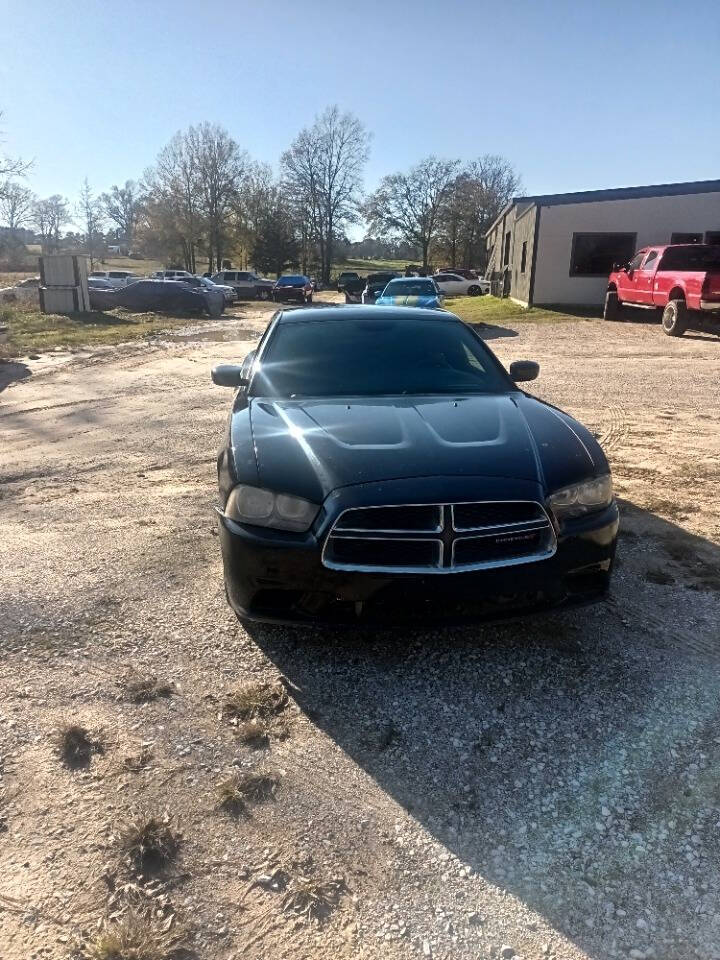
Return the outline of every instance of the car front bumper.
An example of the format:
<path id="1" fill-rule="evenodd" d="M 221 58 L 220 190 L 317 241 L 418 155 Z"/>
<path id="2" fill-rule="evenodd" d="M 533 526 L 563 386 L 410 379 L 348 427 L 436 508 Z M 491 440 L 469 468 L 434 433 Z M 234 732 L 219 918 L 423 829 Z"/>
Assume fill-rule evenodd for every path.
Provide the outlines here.
<path id="1" fill-rule="evenodd" d="M 720 301 L 700 300 L 699 306 L 702 311 L 713 312 L 720 312 Z"/>
<path id="2" fill-rule="evenodd" d="M 607 592 L 614 558 L 619 520 L 616 502 L 597 514 L 570 521 L 557 532 L 557 549 L 553 555 L 543 560 L 466 572 L 374 573 L 330 569 L 322 564 L 322 548 L 334 517 L 324 515 L 315 530 L 302 535 L 239 524 L 217 511 L 227 599 L 240 619 L 275 623 L 368 624 L 427 624 L 502 619 L 600 600 Z"/>
<path id="3" fill-rule="evenodd" d="M 285 290 L 281 291 L 273 290 L 272 293 L 273 300 L 278 302 L 291 301 L 295 301 L 304 302 L 306 298 L 306 294 L 303 288 L 298 290 Z"/>

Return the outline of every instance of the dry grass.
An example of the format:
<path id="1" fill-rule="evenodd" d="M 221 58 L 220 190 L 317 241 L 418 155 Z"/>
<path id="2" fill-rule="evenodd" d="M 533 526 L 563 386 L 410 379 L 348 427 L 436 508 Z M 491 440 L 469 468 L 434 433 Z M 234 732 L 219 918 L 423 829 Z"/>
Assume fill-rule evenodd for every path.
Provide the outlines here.
<path id="1" fill-rule="evenodd" d="M 225 717 L 235 720 L 254 720 L 270 717 L 279 713 L 284 709 L 288 701 L 287 691 L 281 683 L 271 683 L 262 682 L 242 685 L 227 692 L 224 699 L 222 711 Z"/>
<path id="2" fill-rule="evenodd" d="M 153 872 L 161 869 L 174 859 L 179 848 L 179 838 L 173 830 L 167 812 L 161 816 L 137 813 L 121 823 L 116 833 L 120 850 L 125 860 L 137 872 Z"/>
<path id="3" fill-rule="evenodd" d="M 260 749 L 268 746 L 270 729 L 266 723 L 258 720 L 250 720 L 239 723 L 235 730 L 235 735 L 240 742 L 255 749 Z"/>
<path id="4" fill-rule="evenodd" d="M 261 803 L 274 798 L 280 782 L 279 777 L 271 771 L 232 771 L 217 785 L 218 806 L 223 809 L 236 812 L 244 810 L 248 802 Z"/>
<path id="5" fill-rule="evenodd" d="M 288 891 L 283 898 L 283 908 L 287 911 L 310 920 L 321 922 L 336 908 L 345 889 L 344 883 L 340 878 L 336 878 L 326 881 L 301 876 L 294 879 Z"/>
<path id="6" fill-rule="evenodd" d="M 138 703 L 151 701 L 159 698 L 173 695 L 176 691 L 174 683 L 160 680 L 155 675 L 142 675 L 132 671 L 121 681 L 121 685 L 127 697 L 132 701 Z"/>
<path id="7" fill-rule="evenodd" d="M 159 925 L 132 912 L 128 912 L 125 916 L 111 923 L 90 943 L 84 948 L 83 955 L 88 960 L 171 960 L 182 948 L 182 938 L 180 933 L 163 930 Z"/>
<path id="8" fill-rule="evenodd" d="M 150 337 L 181 327 L 187 326 L 189 322 L 201 322 L 207 318 L 180 314 L 140 313 L 130 313 L 120 309 L 105 312 L 95 311 L 65 315 L 41 313 L 37 303 L 19 302 L 0 304 L 0 324 L 8 324 L 8 341 L 0 345 L 0 359 L 10 359 L 59 348 L 74 350 L 97 345 L 109 346 Z"/>
<path id="9" fill-rule="evenodd" d="M 54 736 L 56 750 L 61 759 L 67 766 L 76 768 L 88 765 L 93 753 L 102 752 L 102 747 L 98 741 L 92 738 L 87 729 L 81 725 L 72 721 L 67 720 L 60 723 Z"/>
<path id="10" fill-rule="evenodd" d="M 153 757 L 152 748 L 138 744 L 127 746 L 121 756 L 120 760 L 123 769 L 132 772 L 138 772 L 144 768 Z"/>

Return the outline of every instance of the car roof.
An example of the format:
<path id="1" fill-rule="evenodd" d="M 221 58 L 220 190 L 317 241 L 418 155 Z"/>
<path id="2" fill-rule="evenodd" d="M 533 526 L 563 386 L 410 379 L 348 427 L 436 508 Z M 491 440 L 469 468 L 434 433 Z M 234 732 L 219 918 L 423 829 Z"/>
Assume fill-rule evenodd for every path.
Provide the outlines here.
<path id="1" fill-rule="evenodd" d="M 340 319 L 355 320 L 369 320 L 396 319 L 407 320 L 426 320 L 431 319 L 458 322 L 462 322 L 458 316 L 448 311 L 437 309 L 368 305 L 346 305 L 338 304 L 320 309 L 311 307 L 283 311 L 278 318 L 278 322 L 285 323 L 299 322 L 311 320 L 315 321 L 334 320 Z"/>
<path id="2" fill-rule="evenodd" d="M 412 276 L 412 277 L 399 276 L 399 277 L 394 278 L 397 282 L 408 283 L 415 283 L 420 280 L 421 281 L 432 281 L 433 277 Z"/>

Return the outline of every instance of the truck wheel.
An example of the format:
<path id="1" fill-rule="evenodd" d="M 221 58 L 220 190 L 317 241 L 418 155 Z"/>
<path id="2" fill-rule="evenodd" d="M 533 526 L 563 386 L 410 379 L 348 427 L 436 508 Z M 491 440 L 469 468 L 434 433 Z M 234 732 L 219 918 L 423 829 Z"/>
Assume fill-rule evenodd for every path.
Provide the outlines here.
<path id="1" fill-rule="evenodd" d="M 688 313 L 686 304 L 684 300 L 672 300 L 667 303 L 664 309 L 662 316 L 662 326 L 665 333 L 670 336 L 678 337 L 684 334 L 688 325 Z"/>
<path id="2" fill-rule="evenodd" d="M 603 319 L 607 321 L 615 321 L 619 318 L 620 306 L 617 293 L 614 291 L 608 291 L 605 298 L 603 314 Z"/>
<path id="3" fill-rule="evenodd" d="M 473 285 L 468 288 L 467 294 L 471 296 L 479 296 L 482 292 L 480 287 L 476 285 Z"/>

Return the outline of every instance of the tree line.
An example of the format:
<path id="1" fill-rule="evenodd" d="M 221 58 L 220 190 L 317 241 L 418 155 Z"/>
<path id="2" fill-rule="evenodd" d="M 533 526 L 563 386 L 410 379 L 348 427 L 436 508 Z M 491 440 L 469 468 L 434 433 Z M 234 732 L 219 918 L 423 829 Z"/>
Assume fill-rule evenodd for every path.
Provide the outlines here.
<path id="1" fill-rule="evenodd" d="M 93 260 L 103 254 L 108 242 L 120 242 L 135 254 L 159 259 L 195 272 L 220 270 L 227 261 L 278 274 L 289 267 L 316 274 L 327 284 L 334 263 L 351 249 L 367 251 L 359 256 L 398 255 L 404 259 L 455 267 L 485 267 L 483 232 L 522 185 L 513 165 L 500 155 L 486 154 L 469 163 L 429 155 L 409 169 L 384 176 L 374 191 L 364 194 L 363 179 L 370 152 L 371 136 L 357 116 L 331 105 L 298 134 L 280 157 L 277 175 L 268 164 L 255 161 L 222 126 L 204 122 L 177 133 L 141 177 L 96 194 L 86 177 L 74 206 L 60 194 L 38 199 L 23 181 L 28 167 L 19 160 L 0 159 L 0 223 L 7 226 L 5 243 L 27 226 L 36 230 L 45 251 L 58 250 L 70 240 L 80 243 Z M 347 238 L 350 227 L 364 221 L 368 227 L 365 240 L 351 245 Z M 79 235 L 65 231 L 73 222 L 81 225 Z"/>

